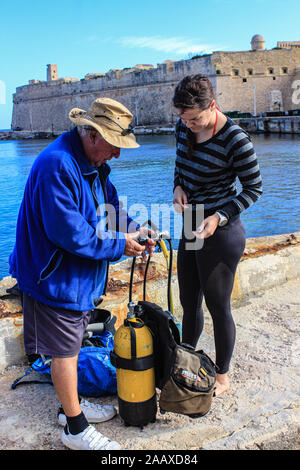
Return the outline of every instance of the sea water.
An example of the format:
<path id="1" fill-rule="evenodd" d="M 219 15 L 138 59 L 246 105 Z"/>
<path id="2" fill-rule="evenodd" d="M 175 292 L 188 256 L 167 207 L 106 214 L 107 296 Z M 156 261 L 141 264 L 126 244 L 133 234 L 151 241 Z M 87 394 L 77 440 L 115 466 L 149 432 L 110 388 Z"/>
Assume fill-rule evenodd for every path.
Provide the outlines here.
<path id="1" fill-rule="evenodd" d="M 170 230 L 175 250 L 178 245 L 178 234 L 180 230 L 181 218 L 172 213 L 173 181 L 175 154 L 175 138 L 171 135 L 162 135 L 158 136 L 138 136 L 137 140 L 142 145 L 137 149 L 122 149 L 120 157 L 109 162 L 112 169 L 110 177 L 117 189 L 131 215 L 141 222 L 150 217 L 155 218 L 161 229 L 170 213 Z M 252 139 L 258 158 L 263 180 L 263 196 L 250 208 L 241 214 L 241 218 L 244 224 L 247 237 L 255 237 L 300 231 L 300 136 L 284 135 L 253 135 Z M 0 279 L 8 274 L 8 257 L 13 248 L 15 237 L 15 230 L 18 213 L 27 177 L 33 162 L 42 149 L 49 145 L 50 140 L 22 140 L 18 141 L 0 141 Z"/>

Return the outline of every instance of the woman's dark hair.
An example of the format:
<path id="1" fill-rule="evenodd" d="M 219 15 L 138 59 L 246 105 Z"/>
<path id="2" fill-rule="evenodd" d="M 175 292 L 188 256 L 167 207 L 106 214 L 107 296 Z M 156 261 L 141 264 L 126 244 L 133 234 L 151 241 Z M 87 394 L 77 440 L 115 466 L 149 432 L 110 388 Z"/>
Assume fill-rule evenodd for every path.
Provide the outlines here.
<path id="1" fill-rule="evenodd" d="M 173 99 L 173 105 L 183 112 L 194 107 L 198 107 L 202 110 L 208 109 L 215 96 L 212 84 L 206 75 L 197 74 L 195 75 L 189 75 L 182 79 L 176 87 Z M 191 156 L 196 139 L 195 134 L 188 129 L 187 134 L 188 152 L 188 156 Z"/>
<path id="2" fill-rule="evenodd" d="M 207 76 L 198 74 L 187 76 L 182 79 L 176 87 L 175 92 L 173 98 L 173 103 L 176 108 L 179 108 L 184 111 L 191 108 L 198 106 L 202 110 L 209 108 L 211 102 L 215 97 L 213 87 Z"/>

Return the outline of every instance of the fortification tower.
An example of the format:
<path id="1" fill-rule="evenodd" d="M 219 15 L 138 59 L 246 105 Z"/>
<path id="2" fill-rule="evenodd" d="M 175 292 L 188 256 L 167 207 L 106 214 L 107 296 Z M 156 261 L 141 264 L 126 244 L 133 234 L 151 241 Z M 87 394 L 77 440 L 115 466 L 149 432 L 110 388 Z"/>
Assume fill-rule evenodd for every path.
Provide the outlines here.
<path id="1" fill-rule="evenodd" d="M 47 67 L 47 81 L 57 80 L 59 77 L 58 78 L 57 65 L 55 64 L 48 64 Z"/>
<path id="2" fill-rule="evenodd" d="M 265 48 L 265 41 L 263 36 L 259 34 L 257 34 L 253 36 L 251 40 L 251 49 L 254 50 L 264 50 Z"/>

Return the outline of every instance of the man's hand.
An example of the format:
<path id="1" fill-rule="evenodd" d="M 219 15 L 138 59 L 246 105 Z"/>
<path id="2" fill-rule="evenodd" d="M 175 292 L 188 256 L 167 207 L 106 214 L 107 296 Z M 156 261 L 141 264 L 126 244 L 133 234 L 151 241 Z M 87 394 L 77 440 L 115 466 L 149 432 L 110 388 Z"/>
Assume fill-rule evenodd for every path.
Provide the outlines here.
<path id="1" fill-rule="evenodd" d="M 150 257 L 152 256 L 155 250 L 156 242 L 150 237 L 155 234 L 154 233 L 150 228 L 144 227 L 140 227 L 138 230 L 138 237 L 145 238 L 147 238 L 145 245 L 145 250 L 142 254 L 143 259 L 145 262 L 146 258 L 146 254 L 145 251 L 147 251 Z"/>
<path id="2" fill-rule="evenodd" d="M 127 256 L 131 256 L 136 257 L 134 256 L 142 255 L 143 260 L 146 261 L 146 250 L 151 257 L 155 249 L 156 242 L 150 238 L 147 239 L 145 245 L 141 245 L 137 242 L 139 237 L 143 238 L 147 236 L 149 237 L 153 234 L 152 230 L 145 227 L 142 227 L 133 233 L 125 233 L 126 241 L 124 253 Z"/>
<path id="3" fill-rule="evenodd" d="M 136 232 L 132 233 L 125 233 L 126 243 L 125 241 L 125 246 L 124 255 L 133 257 L 141 255 L 145 250 L 145 246 L 140 245 L 137 241 L 138 235 L 139 232 Z"/>
<path id="4" fill-rule="evenodd" d="M 176 211 L 179 212 L 179 213 L 184 211 L 187 207 L 188 201 L 186 193 L 185 193 L 181 187 L 182 186 L 176 186 L 173 196 L 173 204 Z"/>
<path id="5" fill-rule="evenodd" d="M 195 238 L 203 239 L 208 238 L 214 234 L 218 226 L 218 225 L 220 218 L 218 214 L 213 214 L 213 215 L 206 218 L 203 221 L 196 231 L 192 233 L 197 237 Z"/>

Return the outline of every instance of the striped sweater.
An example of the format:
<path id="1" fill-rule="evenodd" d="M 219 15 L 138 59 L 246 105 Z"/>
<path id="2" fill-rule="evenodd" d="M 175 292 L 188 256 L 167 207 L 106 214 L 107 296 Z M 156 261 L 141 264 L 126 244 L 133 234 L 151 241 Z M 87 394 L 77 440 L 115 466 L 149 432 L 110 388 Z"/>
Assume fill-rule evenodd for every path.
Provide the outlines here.
<path id="1" fill-rule="evenodd" d="M 174 177 L 174 188 L 180 185 L 187 195 L 189 204 L 204 204 L 204 210 L 212 213 L 217 210 L 221 211 L 228 219 L 242 212 L 258 200 L 262 193 L 262 180 L 256 155 L 249 135 L 244 131 L 229 118 L 223 128 L 207 141 L 194 145 L 191 157 L 187 156 L 187 133 L 190 132 L 179 118 L 175 130 L 177 153 Z M 241 184 L 242 190 L 238 195 L 236 183 L 237 176 Z"/>

